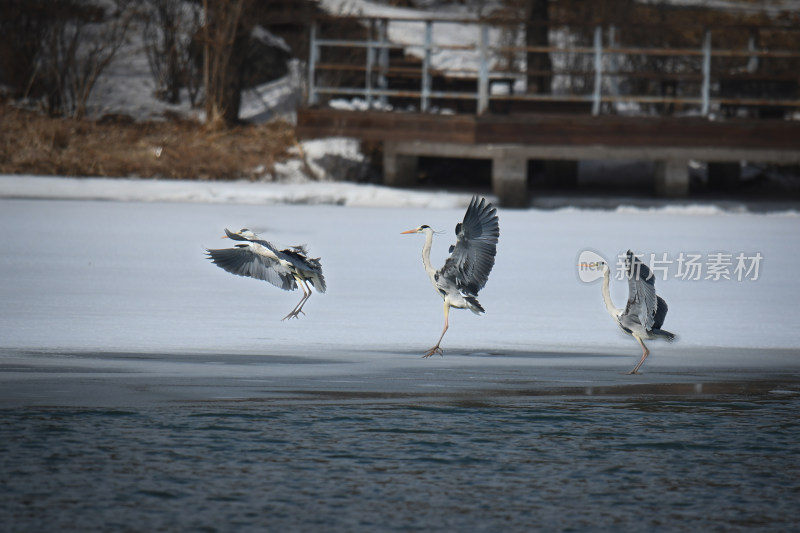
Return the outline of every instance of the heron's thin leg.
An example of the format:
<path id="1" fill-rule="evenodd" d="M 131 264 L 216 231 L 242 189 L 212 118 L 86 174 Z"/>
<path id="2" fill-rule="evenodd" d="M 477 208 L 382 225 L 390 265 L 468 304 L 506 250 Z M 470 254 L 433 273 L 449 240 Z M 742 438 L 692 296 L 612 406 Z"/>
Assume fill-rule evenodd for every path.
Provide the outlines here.
<path id="1" fill-rule="evenodd" d="M 444 355 L 440 347 L 441 340 L 442 340 L 449 326 L 448 321 L 450 305 L 446 301 L 444 304 L 444 319 L 445 317 L 444 327 L 441 335 L 437 343 L 434 347 L 427 351 L 423 358 L 426 358 L 438 353 L 440 355 Z"/>
<path id="2" fill-rule="evenodd" d="M 629 374 L 637 374 L 639 369 L 649 354 L 649 349 L 645 345 L 640 337 L 633 335 L 634 337 L 642 347 L 643 353 L 642 357 L 635 367 Z"/>
<path id="3" fill-rule="evenodd" d="M 298 314 L 303 311 L 301 311 L 302 305 L 305 301 L 311 295 L 307 293 L 302 280 L 296 278 L 300 287 L 303 292 L 303 296 L 290 313 L 285 316 L 282 320 L 293 318 L 298 318 Z"/>
<path id="4" fill-rule="evenodd" d="M 304 285 L 307 290 L 307 294 L 304 289 L 304 297 L 301 301 L 298 308 L 297 307 L 296 313 L 301 313 L 306 314 L 302 310 L 303 307 L 308 300 L 312 294 L 311 288 L 306 280 L 302 280 L 302 284 Z"/>

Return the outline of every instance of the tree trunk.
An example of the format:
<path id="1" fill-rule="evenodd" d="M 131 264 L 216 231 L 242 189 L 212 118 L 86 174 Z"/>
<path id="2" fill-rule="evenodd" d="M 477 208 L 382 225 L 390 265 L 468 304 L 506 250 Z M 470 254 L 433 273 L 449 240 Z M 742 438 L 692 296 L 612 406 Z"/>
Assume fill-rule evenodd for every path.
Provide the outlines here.
<path id="1" fill-rule="evenodd" d="M 204 32 L 204 77 L 206 122 L 210 127 L 229 126 L 238 122 L 243 76 L 243 69 L 250 29 L 246 22 L 248 9 L 252 4 L 252 0 L 204 0 L 205 23 Z"/>

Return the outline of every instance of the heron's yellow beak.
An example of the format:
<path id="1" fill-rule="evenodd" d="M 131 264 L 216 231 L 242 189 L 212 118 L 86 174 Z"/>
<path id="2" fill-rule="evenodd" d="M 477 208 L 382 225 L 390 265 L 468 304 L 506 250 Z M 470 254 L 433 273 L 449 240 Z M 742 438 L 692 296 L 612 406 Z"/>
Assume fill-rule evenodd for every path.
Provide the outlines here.
<path id="1" fill-rule="evenodd" d="M 226 235 L 224 235 L 220 238 L 225 239 L 229 237 Z"/>
<path id="2" fill-rule="evenodd" d="M 409 230 L 401 232 L 401 234 L 411 234 L 416 233 L 419 231 L 416 229 L 411 229 L 413 230 Z"/>

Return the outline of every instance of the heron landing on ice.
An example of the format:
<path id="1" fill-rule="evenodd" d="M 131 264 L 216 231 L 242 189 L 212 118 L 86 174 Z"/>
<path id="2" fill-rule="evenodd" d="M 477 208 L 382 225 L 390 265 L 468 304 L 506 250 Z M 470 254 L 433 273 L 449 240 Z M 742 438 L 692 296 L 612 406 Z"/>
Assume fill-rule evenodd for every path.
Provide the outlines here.
<path id="1" fill-rule="evenodd" d="M 610 279 L 610 270 L 607 264 L 603 262 L 603 272 L 602 295 L 607 310 L 622 331 L 636 339 L 642 349 L 642 357 L 630 374 L 636 374 L 650 352 L 643 341 L 648 340 L 662 339 L 672 342 L 676 337 L 673 333 L 660 329 L 664 322 L 668 308 L 666 302 L 655 294 L 654 276 L 648 267 L 637 258 L 632 251 L 628 250 L 625 261 L 628 284 L 629 294 L 625 310 L 615 308 L 611 299 L 609 287 Z"/>
<path id="2" fill-rule="evenodd" d="M 243 243 L 227 249 L 207 249 L 208 258 L 221 268 L 233 274 L 267 281 L 284 290 L 295 290 L 299 285 L 304 294 L 301 300 L 282 320 L 298 318 L 305 303 L 312 294 L 309 283 L 321 293 L 327 291 L 319 258 L 308 258 L 308 253 L 303 245 L 280 250 L 267 241 L 260 239 L 258 235 L 246 228 L 234 233 L 225 228 L 226 237 Z"/>
<path id="3" fill-rule="evenodd" d="M 434 231 L 426 224 L 415 229 L 402 232 L 404 234 L 421 233 L 425 235 L 425 241 L 422 251 L 423 265 L 434 287 L 444 301 L 444 328 L 436 345 L 426 352 L 422 357 L 429 357 L 434 354 L 442 355 L 440 344 L 448 328 L 449 308 L 468 309 L 477 314 L 485 312 L 477 299 L 478 292 L 483 288 L 494 265 L 499 234 L 499 225 L 495 207 L 484 200 L 473 197 L 461 223 L 456 224 L 457 243 L 449 248 L 451 254 L 441 269 L 437 270 L 431 265 L 430 254 Z"/>

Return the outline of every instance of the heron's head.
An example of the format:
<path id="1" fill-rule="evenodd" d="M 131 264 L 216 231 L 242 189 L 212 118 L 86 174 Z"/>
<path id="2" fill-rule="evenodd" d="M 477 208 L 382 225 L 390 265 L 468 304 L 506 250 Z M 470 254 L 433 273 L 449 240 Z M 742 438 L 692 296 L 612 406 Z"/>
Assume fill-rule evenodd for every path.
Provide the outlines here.
<path id="1" fill-rule="evenodd" d="M 257 240 L 259 236 L 252 231 L 246 228 L 242 228 L 241 230 L 234 232 L 229 231 L 226 227 L 225 231 L 226 235 L 221 238 L 230 238 L 234 240 Z"/>
<path id="2" fill-rule="evenodd" d="M 432 234 L 434 232 L 433 231 L 431 227 L 427 225 L 422 225 L 417 228 L 414 229 L 401 232 L 401 234 L 405 234 L 424 233 L 429 230 Z"/>
<path id="3" fill-rule="evenodd" d="M 598 261 L 597 263 L 597 267 L 603 274 L 604 275 L 609 275 L 611 271 L 611 269 L 609 265 L 606 261 Z"/>

